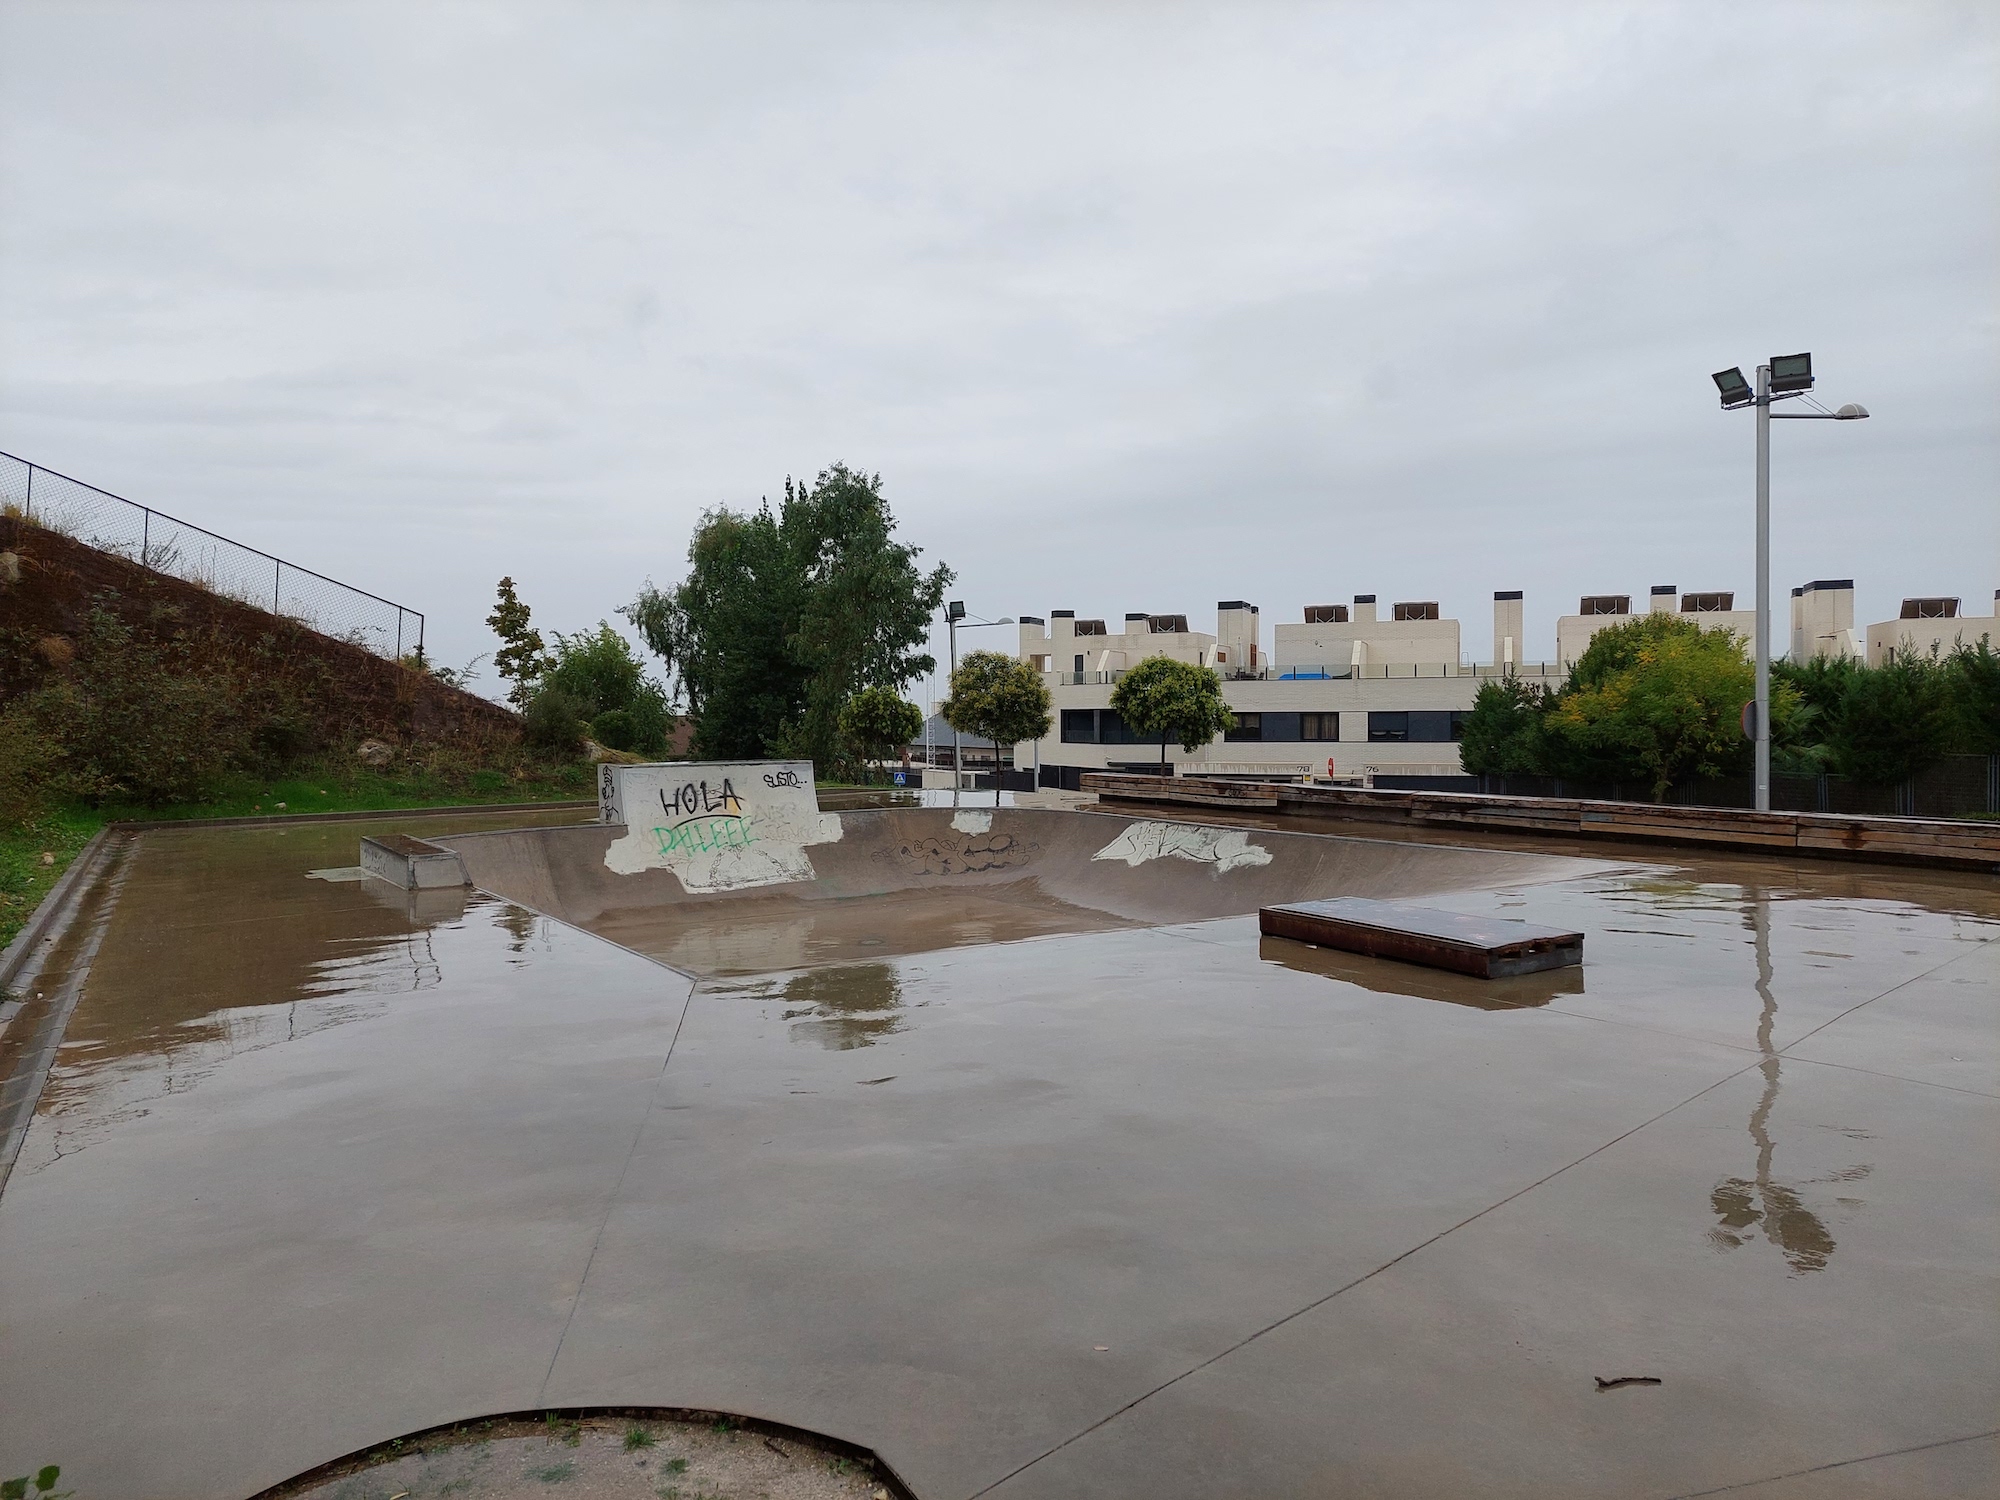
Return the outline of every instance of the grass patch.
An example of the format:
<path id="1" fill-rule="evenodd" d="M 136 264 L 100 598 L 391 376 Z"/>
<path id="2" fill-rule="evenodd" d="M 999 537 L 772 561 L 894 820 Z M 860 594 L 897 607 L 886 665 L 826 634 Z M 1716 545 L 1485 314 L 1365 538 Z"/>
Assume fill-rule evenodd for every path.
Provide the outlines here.
<path id="1" fill-rule="evenodd" d="M 590 799 L 595 795 L 595 768 L 586 763 L 523 758 L 503 766 L 440 753 L 375 770 L 345 757 L 332 757 L 271 777 L 235 772 L 220 780 L 201 798 L 161 806 L 108 802 L 97 810 L 103 820 L 203 818 L 405 809 L 449 805 L 468 805 Z"/>
<path id="2" fill-rule="evenodd" d="M 12 941 L 49 891 L 102 824 L 102 817 L 90 812 L 72 811 L 40 817 L 22 827 L 0 828 L 0 949 Z M 44 863 L 44 856 L 53 856 L 52 862 Z"/>
<path id="3" fill-rule="evenodd" d="M 24 825 L 0 825 L 0 947 L 11 941 L 87 842 L 108 821 L 194 819 L 335 812 L 390 811 L 438 806 L 476 805 L 592 799 L 595 792 L 595 768 L 587 763 L 555 761 L 526 755 L 511 756 L 501 763 L 441 751 L 402 759 L 377 771 L 346 756 L 329 756 L 273 778 L 231 772 L 197 799 L 157 806 L 111 800 L 95 808 L 74 804 L 33 816 Z"/>

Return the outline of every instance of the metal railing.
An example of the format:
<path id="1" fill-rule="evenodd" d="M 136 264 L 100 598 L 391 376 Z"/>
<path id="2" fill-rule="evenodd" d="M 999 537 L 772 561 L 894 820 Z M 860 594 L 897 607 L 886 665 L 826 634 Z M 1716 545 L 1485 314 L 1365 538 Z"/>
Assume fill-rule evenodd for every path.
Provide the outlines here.
<path id="1" fill-rule="evenodd" d="M 0 450 L 0 509 L 98 550 L 111 553 L 235 601 L 294 621 L 315 631 L 393 659 L 424 651 L 424 614 L 20 458 Z"/>
<path id="2" fill-rule="evenodd" d="M 1567 669 L 1555 663 L 1466 664 L 1440 663 L 1366 663 L 1362 664 L 1311 664 L 1281 665 L 1245 671 L 1225 671 L 1220 674 L 1225 682 L 1312 682 L 1366 680 L 1439 680 L 1455 678 L 1487 679 L 1508 676 L 1528 678 L 1560 678 Z M 1092 672 L 1063 672 L 1043 675 L 1055 677 L 1055 686 L 1105 686 L 1115 684 L 1129 668 Z"/>

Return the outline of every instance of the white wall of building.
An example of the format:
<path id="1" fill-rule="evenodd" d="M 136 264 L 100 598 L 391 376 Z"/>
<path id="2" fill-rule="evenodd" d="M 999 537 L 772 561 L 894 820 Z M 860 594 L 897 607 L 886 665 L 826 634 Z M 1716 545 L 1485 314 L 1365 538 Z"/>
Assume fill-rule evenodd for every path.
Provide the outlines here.
<path id="1" fill-rule="evenodd" d="M 1913 650 L 1920 653 L 1948 654 L 1961 644 L 1975 645 L 1984 637 L 1996 651 L 2000 647 L 2000 589 L 1995 592 L 1995 613 L 1982 616 L 1956 612 L 1949 617 L 1911 618 L 1908 613 L 1919 601 L 1905 600 L 1904 617 L 1868 626 L 1866 634 L 1866 660 L 1870 666 L 1881 666 L 1893 651 Z M 1961 601 L 1951 600 L 1955 607 Z"/>

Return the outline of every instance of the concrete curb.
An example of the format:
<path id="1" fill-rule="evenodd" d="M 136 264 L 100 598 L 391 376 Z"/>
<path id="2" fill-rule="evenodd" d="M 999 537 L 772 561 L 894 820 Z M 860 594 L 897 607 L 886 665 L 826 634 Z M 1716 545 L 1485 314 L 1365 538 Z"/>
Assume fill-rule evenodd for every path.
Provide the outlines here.
<path id="1" fill-rule="evenodd" d="M 113 825 L 105 825 L 90 839 L 38 905 L 21 930 L 0 954 L 0 1005 L 10 1001 L 16 976 L 26 965 L 29 953 L 41 942 L 83 878 L 83 872 L 93 864 L 112 833 Z"/>
<path id="2" fill-rule="evenodd" d="M 184 828 L 247 827 L 286 825 L 308 825 L 381 819 L 395 817 L 464 815 L 582 809 L 596 809 L 594 798 L 554 801 L 409 807 L 310 813 L 262 814 L 228 818 L 130 820 L 107 824 L 107 828 L 128 831 L 145 831 Z"/>

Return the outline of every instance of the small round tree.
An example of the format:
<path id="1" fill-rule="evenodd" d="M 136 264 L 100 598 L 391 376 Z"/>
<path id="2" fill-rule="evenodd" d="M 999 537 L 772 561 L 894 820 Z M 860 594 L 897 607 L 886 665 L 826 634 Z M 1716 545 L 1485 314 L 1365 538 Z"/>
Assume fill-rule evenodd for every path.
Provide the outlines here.
<path id="1" fill-rule="evenodd" d="M 995 746 L 996 800 L 997 804 L 998 747 L 1043 738 L 1052 727 L 1051 696 L 1039 672 L 1027 663 L 999 652 L 977 651 L 966 656 L 951 677 L 951 694 L 942 707 L 944 718 L 956 730 L 990 739 Z"/>
<path id="2" fill-rule="evenodd" d="M 1223 700 L 1221 679 L 1213 669 L 1162 656 L 1148 657 L 1123 675 L 1112 692 L 1111 705 L 1126 725 L 1146 737 L 1159 736 L 1162 767 L 1166 765 L 1166 746 L 1169 738 L 1178 742 L 1185 752 L 1192 753 L 1235 725 L 1235 718 Z"/>
<path id="3" fill-rule="evenodd" d="M 842 708 L 838 722 L 841 735 L 865 759 L 886 760 L 912 741 L 923 729 L 923 712 L 890 688 L 876 686 L 862 689 L 852 696 Z"/>

